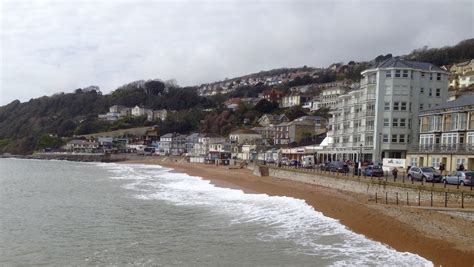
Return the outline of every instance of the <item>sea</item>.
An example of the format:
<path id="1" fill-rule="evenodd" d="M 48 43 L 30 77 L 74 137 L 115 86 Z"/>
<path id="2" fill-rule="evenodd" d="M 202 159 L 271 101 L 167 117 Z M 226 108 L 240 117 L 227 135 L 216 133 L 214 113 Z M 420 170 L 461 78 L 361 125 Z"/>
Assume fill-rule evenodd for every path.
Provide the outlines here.
<path id="1" fill-rule="evenodd" d="M 289 197 L 245 193 L 241 190 L 217 187 L 207 180 L 155 165 L 143 165 L 12 159 L 0 159 L 0 266 L 27 266 L 31 265 L 64 266 L 227 266 L 432 266 L 431 262 L 415 254 L 397 251 L 385 245 L 353 232 L 336 220 L 325 216 L 301 200 Z"/>

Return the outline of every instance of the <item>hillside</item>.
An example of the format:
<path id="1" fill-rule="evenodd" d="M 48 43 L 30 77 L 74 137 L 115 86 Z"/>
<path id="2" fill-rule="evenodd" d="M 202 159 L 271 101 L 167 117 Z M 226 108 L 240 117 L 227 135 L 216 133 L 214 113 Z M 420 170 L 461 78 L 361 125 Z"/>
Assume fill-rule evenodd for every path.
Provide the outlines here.
<path id="1" fill-rule="evenodd" d="M 461 41 L 461 42 L 456 45 L 451 47 L 433 48 L 428 49 L 427 47 L 422 48 L 413 50 L 410 54 L 403 56 L 405 58 L 411 60 L 424 62 L 428 62 L 438 66 L 449 65 L 469 60 L 474 58 L 474 38 Z"/>
<path id="2" fill-rule="evenodd" d="M 71 93 L 62 93 L 47 97 L 42 97 L 21 103 L 17 100 L 5 106 L 0 107 L 0 152 L 7 152 L 19 154 L 32 152 L 36 147 L 37 143 L 41 136 L 46 135 L 66 137 L 88 134 L 96 132 L 151 125 L 155 122 L 147 122 L 145 118 L 128 118 L 111 123 L 98 121 L 97 115 L 108 111 L 109 106 L 117 104 L 129 106 L 142 105 L 150 108 L 176 110 L 176 117 L 180 119 L 180 123 L 170 122 L 160 122 L 163 128 L 182 131 L 195 127 L 201 118 L 202 112 L 192 110 L 214 107 L 214 102 L 210 99 L 198 96 L 192 88 L 176 88 L 167 86 L 162 82 L 153 80 L 145 82 L 134 82 L 123 86 L 108 95 L 102 95 L 99 91 L 78 89 Z"/>
<path id="3" fill-rule="evenodd" d="M 333 64 L 325 69 L 305 67 L 297 68 L 283 68 L 256 73 L 194 87 L 179 88 L 174 81 L 164 82 L 160 80 L 136 81 L 124 85 L 107 95 L 102 95 L 98 87 L 79 88 L 72 93 L 60 93 L 49 97 L 45 96 L 22 103 L 16 100 L 0 108 L 0 153 L 5 152 L 20 154 L 28 153 L 50 144 L 60 145 L 64 140 L 55 136 L 64 137 L 153 125 L 158 125 L 163 132 L 174 131 L 184 133 L 200 130 L 226 134 L 231 130 L 242 125 L 244 120 L 253 123 L 258 116 L 267 112 L 284 112 L 291 116 L 305 113 L 301 110 L 280 110 L 270 103 L 263 103 L 253 108 L 243 106 L 234 112 L 224 108 L 224 102 L 231 97 L 255 97 L 266 89 L 276 87 L 285 92 L 295 86 L 326 83 L 345 79 L 356 81 L 360 79 L 360 72 L 368 67 L 370 63 L 392 56 L 388 54 L 366 62 L 354 62 Z M 451 47 L 417 49 L 404 57 L 412 60 L 430 62 L 437 65 L 448 65 L 474 58 L 474 39 L 469 39 Z M 97 115 L 106 112 L 111 105 L 120 105 L 131 107 L 137 105 L 156 110 L 163 109 L 177 111 L 165 121 L 148 121 L 144 118 L 123 118 L 113 122 L 98 121 Z M 206 90 L 213 90 L 219 94 L 205 95 Z"/>

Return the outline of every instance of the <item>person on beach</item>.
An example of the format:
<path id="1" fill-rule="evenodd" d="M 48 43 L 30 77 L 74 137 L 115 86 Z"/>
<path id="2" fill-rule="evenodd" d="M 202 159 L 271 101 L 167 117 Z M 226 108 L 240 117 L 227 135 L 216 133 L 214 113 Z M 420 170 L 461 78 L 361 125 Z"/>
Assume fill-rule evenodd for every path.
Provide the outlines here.
<path id="1" fill-rule="evenodd" d="M 392 171 L 393 176 L 394 178 L 394 182 L 397 178 L 398 170 L 395 166 Z"/>

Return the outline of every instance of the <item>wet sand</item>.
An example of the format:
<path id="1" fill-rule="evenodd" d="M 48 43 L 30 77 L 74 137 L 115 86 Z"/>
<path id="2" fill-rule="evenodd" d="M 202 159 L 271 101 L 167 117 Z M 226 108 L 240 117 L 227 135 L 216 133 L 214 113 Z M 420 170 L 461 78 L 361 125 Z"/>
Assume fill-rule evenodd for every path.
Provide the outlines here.
<path id="1" fill-rule="evenodd" d="M 271 195 L 292 197 L 302 199 L 326 216 L 337 219 L 351 230 L 388 245 L 398 251 L 415 253 L 433 262 L 435 266 L 474 266 L 474 221 L 435 211 L 419 209 L 412 207 L 376 204 L 369 200 L 367 195 L 348 192 L 271 177 L 256 177 L 247 169 L 229 169 L 223 166 L 218 167 L 210 165 L 188 163 L 182 160 L 166 158 L 146 158 L 139 160 L 129 160 L 124 163 L 157 164 L 166 167 L 172 168 L 178 171 L 208 179 L 217 186 L 240 189 L 248 193 L 262 193 Z"/>

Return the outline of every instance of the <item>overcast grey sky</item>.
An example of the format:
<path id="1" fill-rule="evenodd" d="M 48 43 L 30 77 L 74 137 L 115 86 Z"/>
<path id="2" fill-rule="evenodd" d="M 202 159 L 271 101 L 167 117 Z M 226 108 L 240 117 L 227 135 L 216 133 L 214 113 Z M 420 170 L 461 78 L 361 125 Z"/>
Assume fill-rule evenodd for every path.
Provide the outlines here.
<path id="1" fill-rule="evenodd" d="M 380 54 L 405 54 L 421 46 L 438 47 L 456 44 L 461 40 L 473 37 L 473 0 L 431 1 L 250 1 L 172 1 L 126 0 L 19 1 L 1 0 L 1 27 L 0 106 L 15 100 L 27 101 L 31 98 L 93 85 L 98 85 L 105 94 L 125 83 L 142 79 L 176 79 L 179 85 L 193 85 L 274 68 L 304 66 L 324 67 L 334 62 L 371 59 Z"/>

